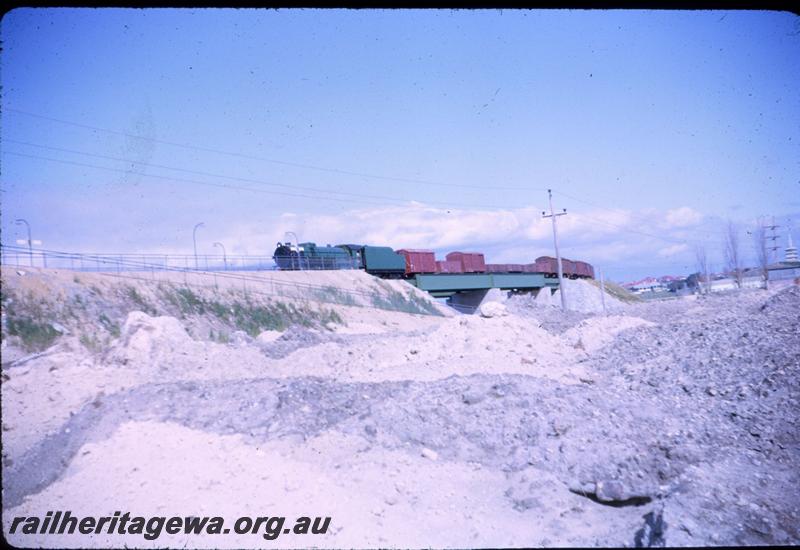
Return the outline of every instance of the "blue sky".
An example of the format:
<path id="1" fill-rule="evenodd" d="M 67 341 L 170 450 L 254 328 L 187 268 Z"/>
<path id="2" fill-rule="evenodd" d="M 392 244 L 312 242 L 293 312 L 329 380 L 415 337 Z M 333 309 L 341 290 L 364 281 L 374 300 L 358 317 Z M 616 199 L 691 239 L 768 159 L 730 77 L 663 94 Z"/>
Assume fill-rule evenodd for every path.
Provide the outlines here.
<path id="1" fill-rule="evenodd" d="M 215 240 L 225 243 L 229 254 L 270 254 L 286 230 L 318 243 L 355 242 L 403 247 L 482 250 L 490 262 L 527 262 L 552 251 L 552 232 L 541 216 L 551 187 L 556 208 L 567 207 L 569 214 L 559 219 L 563 255 L 600 265 L 615 280 L 695 271 L 694 246 L 705 245 L 714 268 L 722 268 L 722 227 L 728 218 L 740 225 L 744 255 L 751 259 L 753 246 L 747 234 L 758 216 L 771 216 L 800 237 L 800 17 L 783 12 L 666 11 L 322 10 L 16 9 L 0 23 L 2 104 L 2 239 L 7 245 L 24 236 L 12 220 L 25 217 L 47 249 L 102 252 L 191 252 L 193 224 L 206 222 L 198 232 L 199 251 L 212 253 Z"/>

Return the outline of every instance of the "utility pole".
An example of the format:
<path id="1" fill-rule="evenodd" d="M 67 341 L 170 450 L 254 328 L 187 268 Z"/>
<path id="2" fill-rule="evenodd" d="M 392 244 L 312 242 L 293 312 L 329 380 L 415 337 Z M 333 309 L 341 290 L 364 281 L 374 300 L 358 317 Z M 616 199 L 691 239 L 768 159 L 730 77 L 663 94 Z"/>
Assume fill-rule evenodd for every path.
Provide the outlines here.
<path id="1" fill-rule="evenodd" d="M 562 212 L 556 214 L 553 208 L 552 197 L 552 193 L 551 189 L 548 189 L 548 193 L 550 210 L 550 215 L 546 215 L 544 211 L 542 212 L 543 218 L 552 218 L 552 223 L 557 264 L 557 270 L 562 310 L 566 311 L 566 304 L 563 280 L 563 269 L 558 245 L 557 226 L 556 217 L 567 214 L 565 207 Z"/>
<path id="2" fill-rule="evenodd" d="M 777 228 L 782 227 L 775 224 L 775 219 L 773 215 L 772 220 L 772 225 L 766 225 L 765 228 L 771 231 L 771 235 L 765 235 L 765 240 L 772 240 L 772 246 L 766 247 L 768 252 L 768 259 L 767 263 L 770 263 L 769 259 L 771 255 L 771 257 L 777 261 L 777 258 L 775 258 L 776 252 L 780 248 L 777 244 L 778 236 L 776 230 Z M 770 255 L 770 251 L 772 254 Z"/>

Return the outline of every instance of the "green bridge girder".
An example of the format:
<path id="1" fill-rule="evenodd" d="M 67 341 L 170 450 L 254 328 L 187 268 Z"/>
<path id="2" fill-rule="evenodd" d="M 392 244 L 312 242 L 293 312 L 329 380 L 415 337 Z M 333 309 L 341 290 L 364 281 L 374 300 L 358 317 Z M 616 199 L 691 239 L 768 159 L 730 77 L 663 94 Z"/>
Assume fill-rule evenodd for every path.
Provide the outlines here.
<path id="1" fill-rule="evenodd" d="M 540 273 L 479 273 L 477 274 L 418 274 L 407 281 L 420 289 L 429 292 L 435 297 L 447 297 L 460 292 L 497 288 L 503 290 L 533 290 L 548 287 L 553 289 L 558 287 L 558 279 L 546 277 Z"/>

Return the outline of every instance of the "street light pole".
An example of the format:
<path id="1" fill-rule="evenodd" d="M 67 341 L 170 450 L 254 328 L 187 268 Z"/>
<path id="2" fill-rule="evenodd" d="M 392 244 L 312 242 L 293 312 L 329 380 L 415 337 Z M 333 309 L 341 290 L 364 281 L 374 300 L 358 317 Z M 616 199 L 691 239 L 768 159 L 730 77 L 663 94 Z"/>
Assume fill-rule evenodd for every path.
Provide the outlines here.
<path id="1" fill-rule="evenodd" d="M 554 238 L 554 242 L 557 264 L 557 271 L 559 283 L 559 291 L 562 309 L 566 311 L 566 304 L 563 280 L 563 271 L 561 257 L 559 252 L 556 217 L 559 216 L 566 215 L 566 209 L 563 209 L 563 212 L 557 214 L 554 212 L 552 200 L 552 193 L 551 189 L 548 189 L 548 193 L 550 210 L 550 215 L 546 215 L 545 212 L 541 212 L 545 218 L 549 217 L 552 218 L 552 225 Z"/>
<path id="2" fill-rule="evenodd" d="M 218 246 L 222 248 L 224 265 L 225 270 L 227 271 L 227 264 L 226 253 L 224 245 L 220 242 L 215 242 L 214 241 L 213 246 Z"/>
<path id="3" fill-rule="evenodd" d="M 29 223 L 24 219 L 19 219 L 15 220 L 15 225 L 20 225 L 24 223 L 27 229 L 27 233 L 28 237 L 27 242 L 29 248 L 29 252 L 30 264 L 32 268 L 33 266 L 32 241 L 31 235 L 31 231 Z"/>
<path id="4" fill-rule="evenodd" d="M 204 222 L 199 222 L 194 226 L 193 233 L 194 256 L 195 262 L 195 269 L 198 270 L 199 268 L 197 253 L 196 238 L 196 232 L 198 228 L 204 226 Z"/>

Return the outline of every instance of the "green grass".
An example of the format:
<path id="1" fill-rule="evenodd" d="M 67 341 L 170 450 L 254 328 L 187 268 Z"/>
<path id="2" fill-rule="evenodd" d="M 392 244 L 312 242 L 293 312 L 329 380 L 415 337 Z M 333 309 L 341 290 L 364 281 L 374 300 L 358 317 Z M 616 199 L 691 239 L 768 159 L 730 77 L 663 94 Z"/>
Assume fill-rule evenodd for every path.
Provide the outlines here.
<path id="1" fill-rule="evenodd" d="M 329 323 L 344 324 L 342 319 L 334 310 L 309 308 L 306 304 L 296 305 L 292 303 L 276 302 L 257 303 L 245 295 L 244 300 L 236 299 L 239 293 L 230 292 L 232 299 L 229 303 L 206 298 L 188 288 L 160 287 L 161 295 L 180 312 L 181 317 L 188 315 L 211 315 L 233 329 L 243 331 L 254 338 L 264 330 L 283 330 L 292 325 L 300 325 L 306 327 L 325 326 Z M 218 340 L 223 338 L 227 342 L 228 337 L 220 332 L 214 337 Z"/>
<path id="2" fill-rule="evenodd" d="M 2 294 L 2 303 L 6 319 L 5 327 L 7 335 L 19 337 L 25 351 L 34 352 L 42 351 L 54 343 L 60 333 L 52 327 L 51 322 L 56 320 L 54 312 L 48 309 L 45 301 L 36 301 L 30 292 L 25 298 L 18 296 L 14 293 L 4 290 Z"/>
<path id="3" fill-rule="evenodd" d="M 229 334 L 224 332 L 221 329 L 216 335 L 212 328 L 209 334 L 209 340 L 213 342 L 224 344 L 230 343 L 230 338 Z"/>
<path id="4" fill-rule="evenodd" d="M 86 348 L 90 351 L 94 353 L 99 353 L 108 346 L 108 340 L 102 341 L 97 335 L 93 334 L 82 334 L 79 339 L 80 343 Z"/>
<path id="5" fill-rule="evenodd" d="M 70 328 L 88 350 L 98 352 L 121 334 L 121 321 L 129 311 L 140 310 L 151 315 L 159 313 L 186 319 L 190 317 L 205 317 L 215 329 L 209 333 L 209 340 L 225 343 L 229 342 L 231 333 L 238 329 L 253 337 L 266 330 L 282 331 L 293 325 L 326 330 L 333 324 L 345 324 L 341 316 L 331 308 L 322 307 L 314 301 L 260 299 L 256 296 L 230 291 L 223 293 L 201 293 L 198 289 L 162 283 L 152 296 L 128 284 L 106 293 L 106 299 L 100 298 L 101 291 L 92 286 L 85 295 L 75 294 L 65 303 L 36 299 L 32 293 L 25 295 L 4 289 L 0 295 L 4 316 L 3 337 L 10 336 L 18 337 L 20 346 L 31 352 L 44 350 L 55 342 L 61 333 L 51 325 L 58 322 Z M 352 296 L 333 287 L 319 289 L 326 301 L 348 305 L 356 303 Z"/>
<path id="6" fill-rule="evenodd" d="M 377 289 L 373 291 L 371 298 L 372 305 L 377 308 L 394 311 L 418 314 L 423 314 L 441 316 L 442 314 L 434 305 L 423 298 L 417 296 L 413 293 L 407 296 L 388 285 L 379 281 L 382 290 Z"/>
<path id="7" fill-rule="evenodd" d="M 60 314 L 53 313 L 54 320 L 59 320 L 69 325 L 68 317 L 74 321 L 78 321 L 88 315 L 92 301 L 91 296 L 84 297 L 84 295 L 78 294 L 74 294 L 69 300 L 64 302 L 59 306 L 49 306 L 53 310 L 59 310 Z M 44 313 L 38 312 L 33 316 L 36 318 Z"/>
<path id="8" fill-rule="evenodd" d="M 205 313 L 205 305 L 203 299 L 189 288 L 183 287 L 177 288 L 171 285 L 159 285 L 159 289 L 164 299 L 178 309 L 182 318 L 189 314 L 201 314 Z"/>
<path id="9" fill-rule="evenodd" d="M 352 306 L 358 305 L 357 301 L 352 294 L 332 286 L 326 286 L 321 289 L 315 289 L 310 292 L 311 296 L 318 301 L 329 302 L 343 305 Z"/>
<path id="10" fill-rule="evenodd" d="M 625 303 L 639 303 L 643 301 L 641 297 L 632 293 L 616 283 L 606 281 L 604 284 L 606 292 L 613 297 Z M 600 289 L 600 282 L 597 280 L 590 280 L 591 283 Z"/>
<path id="11" fill-rule="evenodd" d="M 186 314 L 204 314 L 206 310 L 203 299 L 189 288 L 179 288 L 176 292 L 178 304 L 182 312 Z"/>
<path id="12" fill-rule="evenodd" d="M 205 304 L 210 312 L 216 317 L 222 320 L 227 320 L 231 313 L 231 308 L 224 304 L 220 302 L 216 301 L 210 301 Z"/>
<path id="13" fill-rule="evenodd" d="M 43 323 L 36 321 L 29 317 L 21 316 L 13 316 L 9 314 L 7 321 L 7 329 L 9 335 L 20 337 L 23 346 L 27 351 L 34 352 L 42 351 L 52 345 L 59 335 L 59 332 L 54 329 L 49 323 Z"/>
<path id="14" fill-rule="evenodd" d="M 154 315 L 157 313 L 157 309 L 153 306 L 142 296 L 138 292 L 136 288 L 132 286 L 127 286 L 124 291 L 126 298 L 142 311 L 150 315 Z"/>
<path id="15" fill-rule="evenodd" d="M 232 304 L 230 318 L 237 330 L 242 330 L 252 337 L 256 337 L 261 332 L 265 330 L 275 330 L 282 331 L 292 325 L 298 325 L 306 327 L 324 326 L 330 323 L 342 324 L 343 320 L 335 311 L 323 309 L 317 310 L 302 306 L 298 307 L 291 303 L 287 304 L 282 302 L 263 304 L 254 304 L 248 301 L 244 302 L 237 301 Z"/>
<path id="16" fill-rule="evenodd" d="M 117 323 L 110 320 L 105 314 L 101 314 L 98 320 L 101 326 L 107 330 L 113 337 L 118 338 L 120 335 L 120 325 Z"/>

